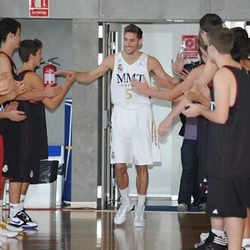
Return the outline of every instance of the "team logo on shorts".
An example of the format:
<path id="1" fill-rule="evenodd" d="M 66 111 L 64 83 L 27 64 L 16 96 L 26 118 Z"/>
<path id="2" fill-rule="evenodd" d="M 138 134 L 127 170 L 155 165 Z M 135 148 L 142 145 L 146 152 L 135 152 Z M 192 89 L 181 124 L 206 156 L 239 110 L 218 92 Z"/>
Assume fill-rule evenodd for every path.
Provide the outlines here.
<path id="1" fill-rule="evenodd" d="M 112 159 L 115 159 L 115 155 L 114 151 L 112 151 L 111 156 Z"/>
<path id="2" fill-rule="evenodd" d="M 118 68 L 117 66 L 118 72 L 122 72 L 123 70 L 123 68 L 122 64 L 118 64 Z"/>
<path id="3" fill-rule="evenodd" d="M 30 178 L 33 178 L 34 176 L 34 174 L 32 170 L 31 170 L 30 174 Z"/>
<path id="4" fill-rule="evenodd" d="M 5 163 L 2 169 L 2 172 L 6 173 L 8 170 L 8 165 L 6 164 Z"/>

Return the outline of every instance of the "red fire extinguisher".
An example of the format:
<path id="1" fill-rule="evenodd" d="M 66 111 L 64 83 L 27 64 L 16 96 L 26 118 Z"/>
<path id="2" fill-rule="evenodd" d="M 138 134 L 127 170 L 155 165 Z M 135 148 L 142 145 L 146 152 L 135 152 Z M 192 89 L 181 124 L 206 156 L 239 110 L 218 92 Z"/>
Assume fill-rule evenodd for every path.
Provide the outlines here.
<path id="1" fill-rule="evenodd" d="M 57 70 L 57 69 L 55 65 L 61 66 L 53 60 L 58 59 L 58 57 L 54 57 L 56 58 L 50 58 L 46 63 L 45 61 L 46 65 L 43 68 L 43 82 L 45 86 L 49 85 L 50 86 L 55 86 L 57 85 L 55 73 Z"/>

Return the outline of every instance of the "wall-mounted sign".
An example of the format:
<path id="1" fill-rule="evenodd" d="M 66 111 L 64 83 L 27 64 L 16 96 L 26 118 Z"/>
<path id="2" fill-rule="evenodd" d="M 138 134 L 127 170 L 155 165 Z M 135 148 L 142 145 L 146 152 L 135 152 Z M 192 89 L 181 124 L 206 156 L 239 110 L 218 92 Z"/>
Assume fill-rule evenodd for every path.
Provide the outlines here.
<path id="1" fill-rule="evenodd" d="M 192 59 L 197 59 L 198 57 L 198 36 L 196 35 L 182 35 L 182 52 L 187 58 Z"/>
<path id="2" fill-rule="evenodd" d="M 29 16 L 32 17 L 49 17 L 49 0 L 29 0 Z"/>

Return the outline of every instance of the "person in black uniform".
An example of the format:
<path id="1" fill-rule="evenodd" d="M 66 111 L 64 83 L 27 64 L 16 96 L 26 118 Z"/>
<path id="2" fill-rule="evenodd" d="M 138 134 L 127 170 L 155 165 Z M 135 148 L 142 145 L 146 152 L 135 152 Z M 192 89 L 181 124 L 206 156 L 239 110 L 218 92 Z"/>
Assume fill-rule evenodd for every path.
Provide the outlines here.
<path id="1" fill-rule="evenodd" d="M 183 113 L 188 117 L 194 117 L 201 115 L 205 117 L 210 121 L 209 128 L 208 153 L 208 165 L 207 172 L 209 180 L 207 211 L 209 215 L 225 222 L 225 226 L 228 239 L 228 250 L 240 250 L 244 228 L 244 218 L 246 218 L 248 209 L 250 206 L 250 197 L 248 193 L 250 184 L 250 157 L 249 153 L 250 141 L 250 132 L 249 128 L 250 120 L 250 109 L 248 108 L 250 88 L 250 78 L 248 72 L 237 62 L 233 60 L 230 53 L 233 46 L 234 38 L 233 32 L 225 28 L 217 27 L 208 32 L 208 53 L 211 60 L 216 64 L 219 69 L 214 76 L 213 82 L 214 86 L 214 94 L 216 106 L 213 112 L 197 104 L 189 104 L 187 108 Z M 212 241 L 207 240 L 207 244 L 199 249 L 227 249 L 226 246 L 219 245 L 220 237 L 214 237 L 211 234 Z"/>
<path id="2" fill-rule="evenodd" d="M 0 74 L 5 73 L 9 74 L 11 82 L 16 85 L 13 91 L 7 95 L 0 96 L 0 103 L 5 103 L 5 110 L 8 110 L 11 105 L 12 109 L 17 109 L 18 103 L 7 103 L 5 102 L 14 99 L 31 100 L 37 98 L 52 97 L 57 95 L 62 91 L 62 87 L 49 87 L 44 90 L 29 92 L 24 93 L 24 87 L 14 80 L 18 80 L 18 76 L 16 70 L 16 66 L 12 60 L 12 56 L 15 50 L 19 47 L 21 32 L 21 24 L 14 19 L 10 18 L 5 18 L 0 20 Z M 23 112 L 14 110 L 12 112 L 12 117 L 5 117 L 10 120 L 1 120 L 0 129 L 1 127 L 1 133 L 4 138 L 4 153 L 3 176 L 11 179 L 10 188 L 10 215 L 14 213 L 13 217 L 19 210 L 20 194 L 16 191 L 19 190 L 20 185 L 16 180 L 19 176 L 19 166 L 20 132 L 20 123 L 15 122 L 23 120 L 26 118 Z M 28 217 L 25 217 L 25 223 L 26 225 L 29 221 Z M 2 198 L 0 198 L 0 208 L 1 206 L 1 202 Z M 20 97 L 21 93 L 23 97 Z M 6 111 L 1 113 L 5 113 Z"/>
<path id="3" fill-rule="evenodd" d="M 24 209 L 24 200 L 30 183 L 38 183 L 39 179 L 40 159 L 48 159 L 48 151 L 47 134 L 45 112 L 45 106 L 51 109 L 55 109 L 61 102 L 74 82 L 75 78 L 75 73 L 72 71 L 67 75 L 66 80 L 61 93 L 52 98 L 44 98 L 40 101 L 33 102 L 27 101 L 20 101 L 19 106 L 20 110 L 24 111 L 27 116 L 26 120 L 20 123 L 20 140 L 21 142 L 19 150 L 18 174 L 15 178 L 15 182 L 19 183 L 18 190 L 20 198 L 19 210 L 10 221 L 10 225 L 23 226 L 23 220 L 24 216 L 29 218 L 29 222 L 25 228 L 38 226 L 27 214 Z M 18 50 L 20 58 L 23 64 L 19 70 L 18 68 L 18 80 L 23 82 L 25 88 L 28 92 L 37 91 L 41 91 L 46 89 L 40 76 L 34 72 L 35 70 L 40 64 L 42 57 L 42 42 L 37 39 L 33 40 L 24 40 L 21 42 Z M 22 95 L 18 98 L 22 99 Z"/>

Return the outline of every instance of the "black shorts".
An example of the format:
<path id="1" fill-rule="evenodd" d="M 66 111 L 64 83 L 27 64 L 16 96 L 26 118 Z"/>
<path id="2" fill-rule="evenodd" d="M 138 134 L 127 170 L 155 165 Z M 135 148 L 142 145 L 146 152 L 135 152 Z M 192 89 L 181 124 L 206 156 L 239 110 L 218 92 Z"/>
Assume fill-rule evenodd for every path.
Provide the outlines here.
<path id="1" fill-rule="evenodd" d="M 208 193 L 207 208 L 207 212 L 210 216 L 215 217 L 236 217 L 245 218 L 247 215 L 247 208 L 250 207 L 250 194 L 249 196 L 250 179 L 239 179 L 235 180 L 227 179 L 223 179 L 212 177 L 208 177 Z"/>

